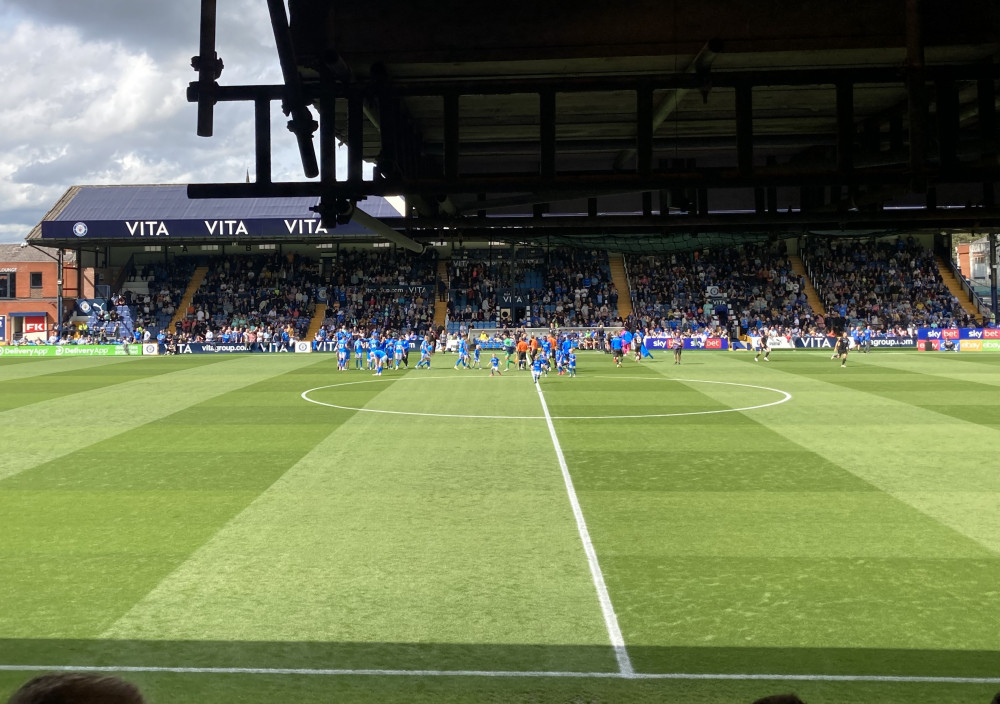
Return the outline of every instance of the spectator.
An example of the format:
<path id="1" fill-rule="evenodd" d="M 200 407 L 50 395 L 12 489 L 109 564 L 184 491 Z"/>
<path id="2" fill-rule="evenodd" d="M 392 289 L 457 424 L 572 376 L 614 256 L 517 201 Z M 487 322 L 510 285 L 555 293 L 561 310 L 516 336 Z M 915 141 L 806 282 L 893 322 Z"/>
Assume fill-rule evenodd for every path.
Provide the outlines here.
<path id="1" fill-rule="evenodd" d="M 29 681 L 16 691 L 8 701 L 8 704 L 144 704 L 145 700 L 137 687 L 133 684 L 112 676 L 97 674 L 64 672 L 41 675 Z"/>

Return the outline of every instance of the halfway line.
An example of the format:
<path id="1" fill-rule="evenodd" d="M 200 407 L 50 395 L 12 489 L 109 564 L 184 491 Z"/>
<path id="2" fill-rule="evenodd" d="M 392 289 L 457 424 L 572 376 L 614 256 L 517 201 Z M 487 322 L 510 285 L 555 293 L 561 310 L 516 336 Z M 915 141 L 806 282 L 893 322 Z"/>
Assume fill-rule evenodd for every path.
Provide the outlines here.
<path id="1" fill-rule="evenodd" d="M 575 490 L 570 473 L 549 412 L 540 384 L 536 382 L 535 386 L 560 467 L 580 536 L 586 554 L 608 633 L 619 666 L 620 674 L 625 677 L 635 677 L 635 672 L 629 656 L 598 560 Z"/>

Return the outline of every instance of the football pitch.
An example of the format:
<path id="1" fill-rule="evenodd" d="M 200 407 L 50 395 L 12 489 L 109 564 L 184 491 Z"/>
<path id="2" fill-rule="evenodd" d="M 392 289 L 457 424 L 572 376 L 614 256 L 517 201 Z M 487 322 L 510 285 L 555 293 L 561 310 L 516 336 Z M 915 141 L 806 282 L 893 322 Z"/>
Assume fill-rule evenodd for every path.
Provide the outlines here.
<path id="1" fill-rule="evenodd" d="M 619 369 L 602 353 L 581 353 L 578 378 L 550 375 L 536 387 L 527 373 L 453 370 L 455 355 L 435 356 L 431 370 L 338 373 L 333 355 L 212 355 L 142 358 L 1 359 L 0 373 L 0 702 L 32 675 L 59 668 L 123 673 L 154 702 L 634 702 L 747 703 L 767 694 L 795 691 L 807 704 L 986 704 L 1000 688 L 1000 355 L 879 351 L 850 355 L 845 370 L 824 351 L 773 352 L 767 364 L 746 353 L 686 352 L 679 367 L 666 355 Z"/>

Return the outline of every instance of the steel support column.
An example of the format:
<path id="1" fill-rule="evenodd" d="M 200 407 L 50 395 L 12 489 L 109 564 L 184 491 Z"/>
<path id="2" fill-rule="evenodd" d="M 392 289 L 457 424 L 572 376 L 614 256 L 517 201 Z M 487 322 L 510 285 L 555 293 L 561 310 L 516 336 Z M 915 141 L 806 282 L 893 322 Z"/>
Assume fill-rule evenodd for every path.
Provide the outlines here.
<path id="1" fill-rule="evenodd" d="M 556 97 L 554 91 L 549 90 L 539 93 L 539 140 L 540 162 L 540 174 L 543 179 L 549 179 L 555 177 L 556 167 Z"/>
<path id="2" fill-rule="evenodd" d="M 979 134 L 982 142 L 982 156 L 995 159 L 998 152 L 997 132 L 996 91 L 994 80 L 988 71 L 984 71 L 984 75 L 977 80 L 977 91 Z M 994 182 L 984 182 L 982 186 L 984 207 L 991 207 L 995 205 L 995 199 Z M 987 69 L 993 68 L 992 64 L 988 64 Z"/>
<path id="3" fill-rule="evenodd" d="M 636 139 L 637 171 L 641 177 L 650 176 L 652 169 L 653 104 L 652 87 L 643 83 L 636 91 L 636 106 L 637 134 Z"/>
<path id="4" fill-rule="evenodd" d="M 940 166 L 945 169 L 953 168 L 957 163 L 957 155 L 959 124 L 958 96 L 954 82 L 946 79 L 939 79 L 936 83 L 936 109 Z"/>
<path id="5" fill-rule="evenodd" d="M 924 174 L 926 163 L 927 113 L 927 103 L 925 79 L 925 59 L 922 28 L 922 15 L 921 0 L 905 0 L 906 74 L 908 100 L 909 132 L 909 144 L 910 152 L 909 165 L 912 178 L 912 187 L 915 192 L 922 192 L 926 187 L 926 179 Z"/>
<path id="6" fill-rule="evenodd" d="M 61 247 L 57 252 L 57 293 L 56 316 L 56 335 L 61 337 L 62 333 L 63 309 L 64 277 L 64 251 Z M 78 297 L 80 295 L 78 290 Z"/>
<path id="7" fill-rule="evenodd" d="M 736 138 L 738 169 L 741 177 L 751 177 L 753 172 L 753 135 L 752 112 L 752 93 L 753 87 L 748 82 L 736 86 L 735 98 L 736 114 Z"/>
<path id="8" fill-rule="evenodd" d="M 850 82 L 842 81 L 836 84 L 837 141 L 837 170 L 845 176 L 849 176 L 854 169 L 853 154 L 855 130 L 854 125 L 854 86 Z"/>
<path id="9" fill-rule="evenodd" d="M 254 100 L 255 120 L 255 181 L 259 184 L 270 184 L 272 180 L 270 100 L 263 96 L 259 96 Z M 324 122 L 327 120 L 324 113 Z"/>
<path id="10" fill-rule="evenodd" d="M 350 183 L 359 184 L 363 181 L 364 119 L 364 97 L 360 90 L 352 90 L 348 99 L 348 136 L 347 140 L 348 158 L 347 178 Z"/>
<path id="11" fill-rule="evenodd" d="M 992 231 L 989 235 L 989 255 L 990 269 L 991 291 L 991 306 L 994 322 L 1000 309 L 998 309 L 998 268 L 997 251 L 997 233 Z"/>
<path id="12" fill-rule="evenodd" d="M 192 67 L 199 73 L 198 81 L 199 95 L 197 109 L 197 136 L 209 137 L 213 136 L 213 128 L 216 82 L 222 70 L 222 63 L 216 53 L 216 0 L 202 0 L 201 4 L 199 56 L 192 57 Z"/>
<path id="13" fill-rule="evenodd" d="M 314 178 L 320 174 L 312 136 L 319 125 L 313 119 L 304 96 L 288 24 L 288 20 L 283 0 L 267 0 L 272 27 L 284 83 L 283 112 L 291 117 L 287 127 L 296 137 L 305 178 Z"/>
<path id="14" fill-rule="evenodd" d="M 459 129 L 459 96 L 454 93 L 448 93 L 443 98 L 444 161 L 444 177 L 449 180 L 457 179 L 459 175 L 459 144 L 460 140 Z"/>

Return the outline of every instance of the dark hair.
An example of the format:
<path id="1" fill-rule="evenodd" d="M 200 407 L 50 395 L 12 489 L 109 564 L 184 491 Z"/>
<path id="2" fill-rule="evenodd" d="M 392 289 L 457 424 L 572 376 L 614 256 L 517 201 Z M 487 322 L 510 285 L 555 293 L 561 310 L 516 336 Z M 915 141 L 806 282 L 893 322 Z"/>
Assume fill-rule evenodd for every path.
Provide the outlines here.
<path id="1" fill-rule="evenodd" d="M 40 675 L 27 682 L 11 696 L 7 704 L 145 704 L 145 700 L 136 686 L 117 677 L 99 674 L 65 672 Z"/>
<path id="2" fill-rule="evenodd" d="M 793 693 L 781 694 L 771 695 L 757 700 L 752 704 L 805 704 L 797 695 Z"/>

